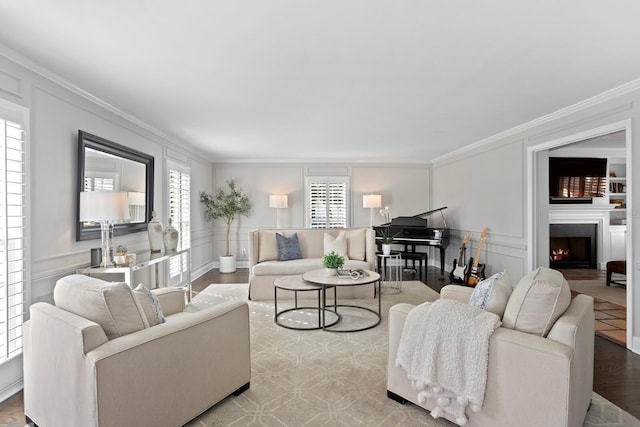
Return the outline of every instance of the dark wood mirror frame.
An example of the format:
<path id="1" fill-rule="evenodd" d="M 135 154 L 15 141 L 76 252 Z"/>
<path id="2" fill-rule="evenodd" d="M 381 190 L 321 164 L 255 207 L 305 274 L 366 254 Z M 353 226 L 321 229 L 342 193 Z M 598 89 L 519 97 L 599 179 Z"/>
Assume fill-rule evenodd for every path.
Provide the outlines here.
<path id="1" fill-rule="evenodd" d="M 118 224 L 114 225 L 114 235 L 123 235 L 147 230 L 148 223 L 151 219 L 153 208 L 154 174 L 154 157 L 80 130 L 78 136 L 77 190 L 76 199 L 76 241 L 101 239 L 101 230 L 99 225 L 93 226 L 84 226 L 80 221 L 80 192 L 84 190 L 85 172 L 85 149 L 88 148 L 129 160 L 140 163 L 145 166 L 145 222 Z"/>

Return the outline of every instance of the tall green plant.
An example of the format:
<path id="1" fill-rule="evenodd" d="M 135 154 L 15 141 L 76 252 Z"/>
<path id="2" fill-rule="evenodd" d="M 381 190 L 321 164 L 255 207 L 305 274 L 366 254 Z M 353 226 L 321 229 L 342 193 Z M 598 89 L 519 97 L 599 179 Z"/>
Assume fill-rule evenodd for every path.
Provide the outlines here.
<path id="1" fill-rule="evenodd" d="M 226 232 L 226 256 L 230 256 L 230 245 L 229 238 L 231 225 L 234 219 L 240 215 L 248 216 L 251 208 L 251 204 L 248 197 L 241 188 L 238 187 L 234 179 L 230 179 L 226 181 L 228 189 L 220 188 L 216 190 L 215 197 L 203 192 L 200 194 L 200 201 L 205 205 L 205 219 L 213 221 L 219 219 L 223 219 L 227 225 Z"/>

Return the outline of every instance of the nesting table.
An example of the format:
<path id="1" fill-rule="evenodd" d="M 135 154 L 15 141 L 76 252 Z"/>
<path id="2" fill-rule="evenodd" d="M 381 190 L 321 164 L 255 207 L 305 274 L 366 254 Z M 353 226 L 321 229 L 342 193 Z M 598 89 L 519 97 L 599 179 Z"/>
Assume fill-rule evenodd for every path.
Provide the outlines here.
<path id="1" fill-rule="evenodd" d="M 315 329 L 321 329 L 334 332 L 355 332 L 370 329 L 378 325 L 381 320 L 381 311 L 380 274 L 373 271 L 366 271 L 366 275 L 357 279 L 345 278 L 339 278 L 334 275 L 328 276 L 325 269 L 311 270 L 301 276 L 288 276 L 277 278 L 274 282 L 274 293 L 275 321 L 278 325 L 292 329 L 300 329 L 304 330 Z M 377 311 L 370 308 L 352 304 L 339 304 L 337 297 L 337 287 L 369 285 L 367 284 L 377 284 L 376 296 L 378 300 Z M 365 325 L 344 329 L 331 329 L 331 327 L 340 323 L 346 315 L 345 309 L 361 311 L 374 314 L 373 321 Z M 294 307 L 278 312 L 278 290 L 286 290 L 294 292 Z M 283 323 L 282 314 L 294 312 L 313 311 L 314 323 L 310 320 L 299 320 L 293 324 Z M 298 307 L 298 292 L 308 292 L 317 292 L 318 307 Z M 327 290 L 333 289 L 333 304 L 327 304 Z M 317 313 L 317 322 L 314 321 Z"/>

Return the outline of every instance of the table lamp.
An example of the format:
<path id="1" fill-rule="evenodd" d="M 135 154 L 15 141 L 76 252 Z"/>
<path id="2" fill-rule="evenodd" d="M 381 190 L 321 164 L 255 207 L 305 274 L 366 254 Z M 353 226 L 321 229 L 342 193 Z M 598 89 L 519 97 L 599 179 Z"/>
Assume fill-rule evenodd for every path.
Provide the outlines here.
<path id="1" fill-rule="evenodd" d="M 277 208 L 277 228 L 281 228 L 280 209 L 284 209 L 288 207 L 288 199 L 287 195 L 269 195 L 269 204 L 270 208 Z"/>
<path id="2" fill-rule="evenodd" d="M 80 221 L 85 222 L 95 222 L 99 223 L 101 227 L 102 249 L 102 260 L 101 267 L 109 267 L 113 266 L 113 262 L 111 258 L 111 245 L 113 233 L 113 224 L 129 218 L 128 196 L 126 192 L 98 191 L 92 192 L 80 192 Z"/>
<path id="3" fill-rule="evenodd" d="M 374 209 L 382 208 L 381 195 L 373 194 L 369 194 L 367 195 L 363 195 L 363 208 L 370 208 L 370 227 L 373 228 Z"/>

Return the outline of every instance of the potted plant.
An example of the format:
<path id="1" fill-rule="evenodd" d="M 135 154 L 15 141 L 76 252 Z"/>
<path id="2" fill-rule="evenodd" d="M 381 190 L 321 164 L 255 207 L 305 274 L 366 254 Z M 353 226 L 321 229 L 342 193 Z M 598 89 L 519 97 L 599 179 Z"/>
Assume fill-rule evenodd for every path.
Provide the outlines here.
<path id="1" fill-rule="evenodd" d="M 391 247 L 395 237 L 398 233 L 391 235 L 390 230 L 391 214 L 388 206 L 386 206 L 378 212 L 383 216 L 385 222 L 385 226 L 382 231 L 382 247 L 383 255 L 390 255 Z"/>
<path id="2" fill-rule="evenodd" d="M 323 256 L 322 262 L 323 266 L 327 269 L 327 275 L 329 276 L 336 275 L 338 269 L 343 267 L 345 259 L 342 255 L 337 254 L 335 251 L 331 251 L 331 252 Z"/>
<path id="3" fill-rule="evenodd" d="M 228 189 L 218 188 L 214 196 L 202 192 L 200 196 L 200 201 L 205 205 L 205 219 L 213 221 L 222 218 L 226 224 L 226 248 L 225 255 L 219 257 L 221 273 L 233 273 L 236 269 L 235 256 L 230 253 L 230 243 L 229 238 L 231 225 L 234 219 L 241 215 L 247 216 L 251 208 L 251 204 L 248 197 L 241 188 L 238 187 L 234 179 L 230 179 L 226 181 Z"/>

